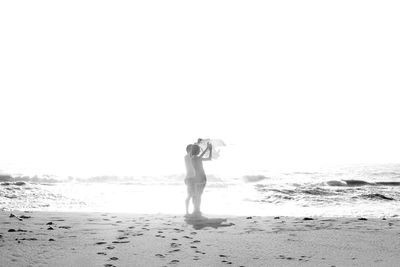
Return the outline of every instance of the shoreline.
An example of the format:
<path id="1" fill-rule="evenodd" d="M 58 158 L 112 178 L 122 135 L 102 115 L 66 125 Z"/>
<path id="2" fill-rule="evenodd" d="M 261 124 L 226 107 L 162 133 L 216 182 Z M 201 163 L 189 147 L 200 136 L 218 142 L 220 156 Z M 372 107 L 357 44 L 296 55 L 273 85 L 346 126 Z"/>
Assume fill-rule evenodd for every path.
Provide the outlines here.
<path id="1" fill-rule="evenodd" d="M 145 214 L 90 212 L 0 211 L 0 254 L 2 265 L 7 266 L 192 266 L 321 266 L 395 266 L 400 259 L 398 252 L 400 245 L 400 217 L 374 218 L 323 217 L 302 217 L 222 216 L 211 215 L 204 218 L 186 218 L 182 215 L 166 214 Z"/>

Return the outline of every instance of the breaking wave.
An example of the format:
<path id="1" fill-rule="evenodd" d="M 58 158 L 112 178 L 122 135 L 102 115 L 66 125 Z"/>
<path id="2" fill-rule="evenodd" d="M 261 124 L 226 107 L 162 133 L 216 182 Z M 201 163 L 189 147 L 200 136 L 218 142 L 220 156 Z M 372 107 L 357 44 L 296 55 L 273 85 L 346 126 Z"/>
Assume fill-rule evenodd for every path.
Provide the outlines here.
<path id="1" fill-rule="evenodd" d="M 208 182 L 205 191 L 205 201 L 210 200 L 210 208 L 222 204 L 226 205 L 221 210 L 231 210 L 232 214 L 239 209 L 246 211 L 255 208 L 261 216 L 272 210 L 278 214 L 294 215 L 294 213 L 305 214 L 307 208 L 307 214 L 340 215 L 352 216 L 356 214 L 375 216 L 395 214 L 400 214 L 400 208 L 398 204 L 400 200 L 400 177 L 396 178 L 400 173 L 400 164 L 389 166 L 375 166 L 366 168 L 336 169 L 329 171 L 270 172 L 266 171 L 234 176 L 214 175 L 207 175 Z M 85 207 L 89 209 L 95 207 L 102 211 L 104 204 L 113 209 L 127 207 L 139 207 L 138 203 L 156 200 L 162 194 L 164 208 L 182 205 L 182 198 L 185 197 L 184 174 L 177 174 L 158 176 L 125 176 L 107 175 L 87 177 L 60 177 L 53 175 L 12 175 L 0 174 L 0 207 L 10 209 L 40 209 L 61 210 L 69 208 L 74 209 Z M 156 201 L 154 207 L 159 208 L 160 203 Z"/>
<path id="2" fill-rule="evenodd" d="M 369 182 L 362 180 L 333 180 L 326 182 L 329 186 L 356 186 L 400 186 L 400 182 L 393 181 L 373 182 Z"/>

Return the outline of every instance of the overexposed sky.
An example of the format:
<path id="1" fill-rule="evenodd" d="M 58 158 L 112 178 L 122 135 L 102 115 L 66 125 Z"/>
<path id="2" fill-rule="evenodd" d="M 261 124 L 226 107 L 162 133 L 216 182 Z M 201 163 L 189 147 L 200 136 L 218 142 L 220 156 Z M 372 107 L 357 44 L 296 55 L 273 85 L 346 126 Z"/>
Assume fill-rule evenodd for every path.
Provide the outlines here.
<path id="1" fill-rule="evenodd" d="M 222 138 L 228 142 L 223 166 L 247 166 L 265 169 L 275 165 L 338 163 L 398 162 L 400 155 L 399 97 L 400 81 L 400 4 L 395 1 L 94 1 L 2 1 L 0 7 L 0 165 L 37 169 L 45 172 L 71 175 L 157 173 L 184 172 L 182 159 L 186 144 L 200 137 Z"/>

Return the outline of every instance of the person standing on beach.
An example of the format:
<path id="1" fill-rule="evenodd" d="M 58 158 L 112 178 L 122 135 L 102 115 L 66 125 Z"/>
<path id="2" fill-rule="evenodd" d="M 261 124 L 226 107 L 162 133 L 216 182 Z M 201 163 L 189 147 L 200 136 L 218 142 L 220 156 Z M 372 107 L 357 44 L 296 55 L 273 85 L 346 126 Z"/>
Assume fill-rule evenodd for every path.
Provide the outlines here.
<path id="1" fill-rule="evenodd" d="M 200 154 L 200 146 L 197 144 L 193 144 L 191 147 L 190 160 L 191 158 L 191 164 L 195 172 L 194 183 L 194 191 L 193 198 L 194 210 L 193 215 L 201 215 L 200 207 L 201 205 L 201 200 L 204 189 L 207 181 L 203 166 L 203 161 L 207 161 L 211 160 L 212 156 L 212 146 L 209 142 L 206 149 Z M 209 157 L 203 158 L 207 151 L 209 151 Z"/>
<path id="2" fill-rule="evenodd" d="M 195 204 L 194 200 L 195 188 L 195 171 L 192 165 L 191 158 L 192 144 L 188 144 L 190 145 L 187 145 L 186 150 L 187 153 L 184 158 L 185 162 L 186 170 L 186 176 L 185 180 L 184 180 L 187 187 L 187 196 L 185 201 L 186 215 L 189 215 L 189 203 L 191 198 L 193 202 L 193 206 Z"/>

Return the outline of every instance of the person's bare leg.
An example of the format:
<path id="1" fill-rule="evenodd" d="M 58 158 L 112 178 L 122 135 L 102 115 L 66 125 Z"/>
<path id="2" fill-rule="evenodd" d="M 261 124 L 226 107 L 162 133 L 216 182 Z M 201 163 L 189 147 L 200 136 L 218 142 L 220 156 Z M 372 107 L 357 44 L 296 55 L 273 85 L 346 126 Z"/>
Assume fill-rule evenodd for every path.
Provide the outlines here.
<path id="1" fill-rule="evenodd" d="M 201 204 L 201 200 L 203 192 L 205 185 L 200 183 L 198 183 L 197 185 L 196 183 L 195 198 L 195 208 L 193 214 L 197 215 L 201 215 L 201 211 L 200 208 Z"/>
<path id="2" fill-rule="evenodd" d="M 198 214 L 201 214 L 201 201 L 202 193 L 199 193 L 198 200 L 197 199 L 198 210 Z"/>
<path id="3" fill-rule="evenodd" d="M 202 184 L 200 185 L 199 186 L 198 198 L 197 203 L 198 207 L 197 211 L 198 209 L 198 214 L 201 215 L 201 207 L 202 193 L 203 195 L 205 185 Z"/>
<path id="4" fill-rule="evenodd" d="M 190 214 L 189 213 L 189 209 L 190 199 L 192 199 L 193 205 L 194 207 L 194 190 L 193 185 L 188 184 L 187 187 L 187 197 L 185 201 L 186 211 L 186 215 Z"/>
<path id="5" fill-rule="evenodd" d="M 189 213 L 189 202 L 191 197 L 188 195 L 185 201 L 186 213 L 187 216 Z"/>
<path id="6" fill-rule="evenodd" d="M 199 212 L 199 184 L 197 183 L 196 182 L 195 187 L 193 199 L 194 209 L 193 214 L 198 214 Z"/>

